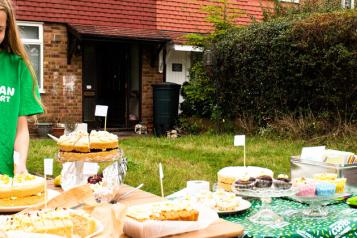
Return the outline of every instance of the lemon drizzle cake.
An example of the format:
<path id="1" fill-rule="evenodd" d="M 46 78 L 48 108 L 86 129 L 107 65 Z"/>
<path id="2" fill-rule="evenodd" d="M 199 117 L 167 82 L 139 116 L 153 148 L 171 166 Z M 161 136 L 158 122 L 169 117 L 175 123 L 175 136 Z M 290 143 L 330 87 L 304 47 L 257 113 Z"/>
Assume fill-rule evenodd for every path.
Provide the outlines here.
<path id="1" fill-rule="evenodd" d="M 58 209 L 48 209 L 36 211 L 32 211 L 27 213 L 20 213 L 10 216 L 2 226 L 0 230 L 5 231 L 24 231 L 36 233 L 43 233 L 57 235 L 68 238 L 77 237 L 86 237 L 89 235 L 94 233 L 97 225 L 95 220 L 89 216 L 90 215 L 83 211 L 79 210 L 75 210 L 65 209 L 60 208 Z"/>
<path id="2" fill-rule="evenodd" d="M 44 185 L 45 181 L 44 178 L 29 174 L 20 174 L 16 175 L 12 178 L 6 175 L 0 175 L 0 199 L 12 198 L 13 199 L 31 196 L 36 195 L 44 191 Z"/>

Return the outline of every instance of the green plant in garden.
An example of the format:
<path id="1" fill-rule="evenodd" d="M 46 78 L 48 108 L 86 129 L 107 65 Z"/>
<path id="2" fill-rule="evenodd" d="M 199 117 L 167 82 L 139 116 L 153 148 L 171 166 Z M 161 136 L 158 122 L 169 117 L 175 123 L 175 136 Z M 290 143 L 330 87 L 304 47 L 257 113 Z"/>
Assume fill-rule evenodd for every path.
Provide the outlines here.
<path id="1" fill-rule="evenodd" d="M 290 4 L 288 5 L 279 0 L 273 0 L 274 5 L 273 9 L 270 7 L 265 7 L 261 4 L 263 11 L 263 20 L 268 21 L 275 18 L 285 17 L 290 18 L 302 18 L 309 14 L 316 13 L 322 13 L 335 11 L 341 9 L 341 0 L 307 0 L 301 1 L 297 4 L 294 5 Z"/>
<path id="2" fill-rule="evenodd" d="M 318 118 L 339 123 L 340 119 L 345 122 L 356 122 L 357 100 L 356 80 L 357 76 L 357 35 L 354 31 L 357 27 L 357 11 L 341 11 L 339 12 L 313 14 L 303 19 L 279 18 L 267 22 L 257 23 L 243 29 L 227 31 L 224 39 L 213 43 L 211 49 L 213 57 L 212 75 L 208 78 L 215 82 L 217 105 L 221 112 L 220 117 L 233 119 L 245 113 L 249 116 L 253 116 L 260 126 L 265 126 L 279 116 L 293 114 L 297 116 L 312 113 Z"/>

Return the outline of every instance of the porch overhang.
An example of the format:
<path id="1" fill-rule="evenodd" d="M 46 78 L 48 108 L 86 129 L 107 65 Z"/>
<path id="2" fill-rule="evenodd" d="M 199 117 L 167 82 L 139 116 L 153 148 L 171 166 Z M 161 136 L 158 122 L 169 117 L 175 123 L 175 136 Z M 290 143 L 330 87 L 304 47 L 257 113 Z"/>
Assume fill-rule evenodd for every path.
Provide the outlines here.
<path id="1" fill-rule="evenodd" d="M 128 42 L 149 43 L 153 44 L 158 45 L 158 51 L 162 48 L 167 43 L 171 41 L 171 37 L 159 30 L 155 29 L 125 28 L 126 27 L 106 26 L 84 25 L 80 24 L 67 24 L 68 36 L 68 56 L 67 60 L 69 65 L 73 55 L 80 47 L 80 42 L 85 41 L 109 41 Z M 156 55 L 159 53 L 157 52 L 153 53 Z"/>

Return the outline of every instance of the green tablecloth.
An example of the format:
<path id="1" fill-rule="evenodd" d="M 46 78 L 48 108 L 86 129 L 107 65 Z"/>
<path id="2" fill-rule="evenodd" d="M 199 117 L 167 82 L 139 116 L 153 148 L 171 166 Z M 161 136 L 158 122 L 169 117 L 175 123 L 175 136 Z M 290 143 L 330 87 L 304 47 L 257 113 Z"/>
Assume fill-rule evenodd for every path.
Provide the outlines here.
<path id="1" fill-rule="evenodd" d="M 326 206 L 329 213 L 327 217 L 321 218 L 313 218 L 304 216 L 300 211 L 308 206 L 307 205 L 285 199 L 273 199 L 271 206 L 272 210 L 278 214 L 284 217 L 286 224 L 280 224 L 284 227 L 260 225 L 250 222 L 248 218 L 259 210 L 261 206 L 261 202 L 258 200 L 252 200 L 252 207 L 245 212 L 223 217 L 225 219 L 232 222 L 238 223 L 244 226 L 245 232 L 244 238 L 253 237 L 277 237 L 308 238 L 317 237 L 321 238 L 350 237 L 357 237 L 357 209 L 350 208 L 348 205 L 343 202 L 339 202 L 336 204 Z"/>

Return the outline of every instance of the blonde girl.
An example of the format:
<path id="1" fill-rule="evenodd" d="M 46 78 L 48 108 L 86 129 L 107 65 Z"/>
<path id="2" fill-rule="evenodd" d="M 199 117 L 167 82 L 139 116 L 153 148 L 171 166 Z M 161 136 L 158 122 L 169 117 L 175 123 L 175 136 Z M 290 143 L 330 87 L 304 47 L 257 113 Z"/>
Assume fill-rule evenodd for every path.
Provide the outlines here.
<path id="1" fill-rule="evenodd" d="M 15 18 L 13 7 L 11 0 L 0 0 L 0 114 L 0 174 L 6 174 L 12 176 L 18 173 L 27 173 L 26 163 L 29 145 L 29 134 L 27 122 L 27 116 L 42 113 L 43 111 L 40 101 L 36 77 L 28 56 L 21 41 Z M 14 151 L 20 156 L 14 161 Z"/>

